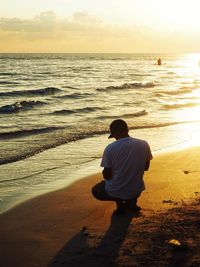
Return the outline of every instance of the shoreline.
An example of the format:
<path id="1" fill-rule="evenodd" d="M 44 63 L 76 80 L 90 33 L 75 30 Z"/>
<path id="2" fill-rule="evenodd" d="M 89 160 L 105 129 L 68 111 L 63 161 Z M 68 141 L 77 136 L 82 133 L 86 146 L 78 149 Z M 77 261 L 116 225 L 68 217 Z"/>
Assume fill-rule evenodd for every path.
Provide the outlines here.
<path id="1" fill-rule="evenodd" d="M 184 238 L 186 234 L 182 229 L 187 226 L 177 216 L 181 214 L 185 220 L 193 220 L 195 215 L 199 215 L 199 205 L 192 204 L 200 195 L 199 167 L 200 147 L 192 147 L 186 149 L 155 156 L 151 164 L 149 171 L 145 173 L 145 178 L 146 189 L 137 203 L 143 208 L 139 216 L 127 215 L 123 218 L 114 218 L 112 214 L 115 207 L 114 203 L 97 201 L 92 196 L 90 192 L 92 185 L 102 179 L 100 173 L 80 180 L 65 188 L 31 199 L 0 215 L 0 234 L 1 238 L 0 261 L 3 267 L 29 267 L 38 266 L 42 267 L 53 266 L 81 266 L 94 266 L 94 261 L 100 259 L 98 266 L 110 266 L 109 258 L 126 266 L 135 266 L 126 264 L 134 257 L 140 262 L 147 252 L 153 251 L 153 256 L 163 246 L 163 250 L 167 249 L 166 244 L 167 240 L 178 236 L 183 243 L 192 240 L 192 246 L 197 246 L 199 236 Z M 155 228 L 165 222 L 172 232 L 165 232 L 165 238 Z M 111 251 L 101 247 L 105 241 L 112 246 L 117 255 L 112 255 Z M 161 264 L 161 258 L 151 259 L 155 266 L 168 266 Z M 123 241 L 113 242 L 113 233 L 118 233 Z M 189 224 L 191 233 L 195 233 L 193 224 Z M 175 230 L 179 232 L 175 236 L 171 233 Z M 142 245 L 136 245 L 138 237 Z M 156 241 L 152 238 L 158 233 Z M 176 227 L 172 227 L 176 221 Z M 104 258 L 104 264 L 100 261 Z M 197 225 L 198 219 L 195 217 Z M 166 255 L 170 254 L 170 249 Z M 126 249 L 130 251 L 125 253 Z"/>
<path id="2" fill-rule="evenodd" d="M 108 144 L 107 136 L 104 135 L 82 140 L 78 142 L 63 145 L 43 152 L 25 160 L 7 165 L 1 165 L 0 168 L 4 180 L 9 182 L 2 183 L 1 200 L 1 213 L 3 213 L 30 199 L 35 197 L 67 187 L 73 183 L 89 175 L 96 173 L 101 170 L 99 166 L 104 147 Z M 200 144 L 198 139 L 200 126 L 200 123 L 193 123 L 189 126 L 184 124 L 178 125 L 168 126 L 165 128 L 154 129 L 132 130 L 130 131 L 130 135 L 134 137 L 147 140 L 149 143 L 155 156 L 176 151 L 181 150 L 187 147 L 194 146 Z M 155 136 L 162 136 L 160 140 Z M 91 147 L 94 148 L 91 152 Z M 87 154 L 89 150 L 91 153 Z"/>

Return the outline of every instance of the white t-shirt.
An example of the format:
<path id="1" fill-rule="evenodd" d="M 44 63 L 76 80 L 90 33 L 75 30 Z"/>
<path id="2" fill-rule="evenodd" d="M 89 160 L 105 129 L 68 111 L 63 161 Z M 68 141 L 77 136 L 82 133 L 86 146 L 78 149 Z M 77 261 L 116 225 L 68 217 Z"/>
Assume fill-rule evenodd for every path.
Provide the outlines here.
<path id="1" fill-rule="evenodd" d="M 126 137 L 117 140 L 107 146 L 104 151 L 102 159 L 101 166 L 105 168 L 111 168 L 112 172 L 112 178 L 105 181 L 105 189 L 111 196 L 123 199 L 130 199 L 138 196 L 145 188 L 143 178 L 146 162 L 152 159 L 151 149 L 146 141 L 130 137 Z"/>

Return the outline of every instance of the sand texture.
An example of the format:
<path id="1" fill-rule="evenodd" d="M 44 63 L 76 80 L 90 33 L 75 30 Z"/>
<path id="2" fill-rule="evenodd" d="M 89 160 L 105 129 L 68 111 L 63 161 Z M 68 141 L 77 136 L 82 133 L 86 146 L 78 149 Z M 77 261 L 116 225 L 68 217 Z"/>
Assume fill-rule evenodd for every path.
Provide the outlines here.
<path id="1" fill-rule="evenodd" d="M 67 266 L 82 267 L 86 266 L 91 267 L 100 266 L 104 267 L 157 266 L 200 266 L 200 202 L 199 198 L 200 194 L 200 147 L 194 147 L 157 156 L 153 160 L 149 171 L 145 173 L 146 189 L 143 193 L 138 203 L 142 208 L 140 213 L 128 213 L 124 215 L 117 216 L 112 213 L 115 208 L 114 203 L 96 201 L 92 196 L 90 192 L 92 185 L 102 179 L 100 174 L 93 175 L 77 182 L 65 189 L 41 196 L 24 203 L 0 216 L 0 267 L 56 267 Z M 168 244 L 173 239 L 178 241 L 179 245 Z"/>

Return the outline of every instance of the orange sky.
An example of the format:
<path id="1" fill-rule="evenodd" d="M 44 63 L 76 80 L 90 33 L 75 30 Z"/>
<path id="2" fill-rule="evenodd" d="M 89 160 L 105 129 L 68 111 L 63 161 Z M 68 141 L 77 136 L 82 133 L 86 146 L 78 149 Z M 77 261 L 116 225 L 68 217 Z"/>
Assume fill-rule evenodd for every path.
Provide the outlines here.
<path id="1" fill-rule="evenodd" d="M 156 0 L 92 0 L 37 0 L 31 1 L 19 0 L 1 0 L 0 5 L 0 52 L 80 52 L 138 53 L 155 52 L 161 53 L 176 52 L 199 52 L 200 42 L 200 36 L 199 32 L 200 24 L 200 18 L 199 14 L 200 1 L 194 0 L 170 0 L 166 1 Z"/>

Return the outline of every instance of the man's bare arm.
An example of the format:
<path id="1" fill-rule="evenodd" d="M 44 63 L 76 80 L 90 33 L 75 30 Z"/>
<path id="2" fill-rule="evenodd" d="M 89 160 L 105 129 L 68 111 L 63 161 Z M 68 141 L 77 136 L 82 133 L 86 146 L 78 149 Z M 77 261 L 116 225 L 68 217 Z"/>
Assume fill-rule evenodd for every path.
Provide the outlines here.
<path id="1" fill-rule="evenodd" d="M 112 172 L 111 168 L 104 168 L 102 172 L 104 179 L 107 180 L 112 178 Z"/>

